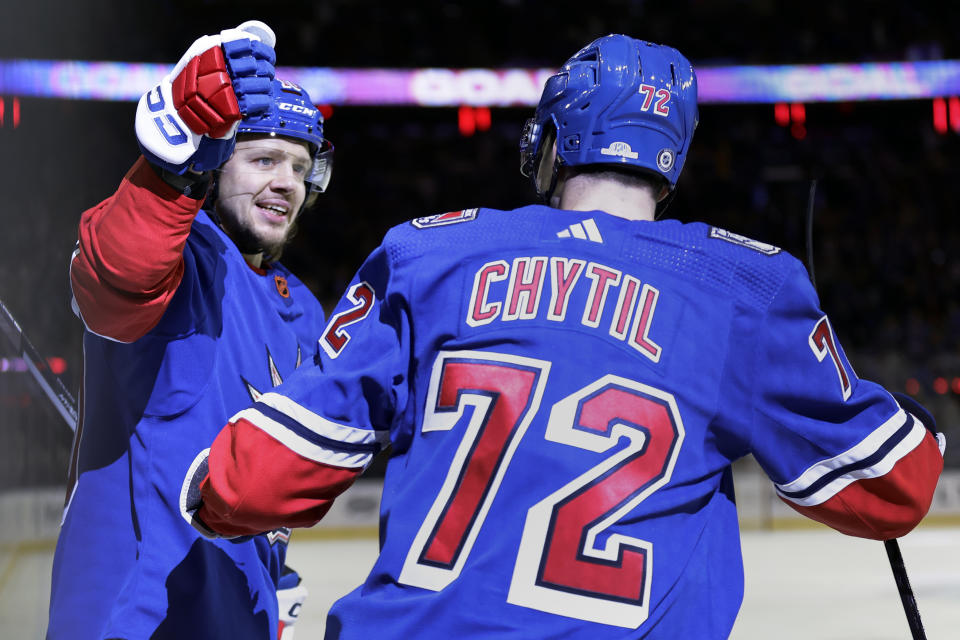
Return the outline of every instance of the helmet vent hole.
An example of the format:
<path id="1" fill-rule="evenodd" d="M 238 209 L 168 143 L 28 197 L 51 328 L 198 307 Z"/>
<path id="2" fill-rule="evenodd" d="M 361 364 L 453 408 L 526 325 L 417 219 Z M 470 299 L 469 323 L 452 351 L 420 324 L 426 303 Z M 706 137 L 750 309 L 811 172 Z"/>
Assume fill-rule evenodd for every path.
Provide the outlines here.
<path id="1" fill-rule="evenodd" d="M 588 102 L 580 107 L 580 111 L 584 111 L 590 108 L 590 103 Z"/>
<path id="2" fill-rule="evenodd" d="M 676 71 L 674 64 L 671 63 L 670 66 L 671 76 L 673 86 L 678 84 L 677 80 Z"/>

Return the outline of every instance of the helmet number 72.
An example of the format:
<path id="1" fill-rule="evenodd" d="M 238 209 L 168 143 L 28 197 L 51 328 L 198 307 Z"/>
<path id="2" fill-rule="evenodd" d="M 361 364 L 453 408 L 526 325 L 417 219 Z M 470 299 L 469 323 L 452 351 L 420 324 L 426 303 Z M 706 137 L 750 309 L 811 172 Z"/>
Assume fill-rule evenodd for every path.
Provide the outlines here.
<path id="1" fill-rule="evenodd" d="M 671 97 L 670 91 L 663 88 L 657 90 L 655 86 L 647 84 L 641 84 L 639 87 L 639 92 L 644 94 L 644 100 L 641 109 L 649 112 L 655 96 L 657 101 L 653 106 L 654 113 L 665 117 L 669 115 L 669 110 L 668 103 Z"/>

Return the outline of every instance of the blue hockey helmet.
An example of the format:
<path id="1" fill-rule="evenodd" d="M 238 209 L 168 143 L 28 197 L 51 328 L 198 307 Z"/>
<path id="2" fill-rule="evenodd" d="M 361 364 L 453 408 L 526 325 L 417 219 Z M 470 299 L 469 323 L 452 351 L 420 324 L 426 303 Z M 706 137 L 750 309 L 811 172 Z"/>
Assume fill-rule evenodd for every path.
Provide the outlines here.
<path id="1" fill-rule="evenodd" d="M 534 116 L 526 123 L 521 140 L 521 172 L 532 180 L 539 195 L 549 198 L 555 186 L 559 166 L 610 165 L 643 171 L 662 177 L 673 191 L 681 171 L 698 121 L 697 82 L 691 63 L 676 49 L 617 34 L 597 38 L 568 60 L 558 72 L 547 80 Z M 552 168 L 540 166 L 548 145 L 556 140 L 556 158 Z"/>
<path id="2" fill-rule="evenodd" d="M 332 161 L 333 145 L 323 137 L 324 119 L 320 111 L 313 103 L 305 89 L 291 82 L 277 78 L 272 81 L 271 92 L 272 102 L 269 108 L 261 115 L 250 118 L 244 118 L 239 124 L 237 133 L 259 133 L 291 138 L 307 142 L 310 146 L 313 156 L 313 166 L 310 174 L 306 179 L 308 186 L 308 192 L 323 192 L 329 183 L 332 171 Z"/>

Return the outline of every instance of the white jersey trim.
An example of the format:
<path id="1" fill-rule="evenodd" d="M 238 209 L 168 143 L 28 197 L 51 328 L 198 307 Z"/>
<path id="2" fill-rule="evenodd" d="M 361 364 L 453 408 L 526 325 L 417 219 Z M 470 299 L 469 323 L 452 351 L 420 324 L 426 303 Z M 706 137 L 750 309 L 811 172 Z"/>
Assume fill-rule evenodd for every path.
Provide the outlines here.
<path id="1" fill-rule="evenodd" d="M 801 506 L 812 506 L 820 504 L 828 500 L 855 481 L 883 476 L 891 470 L 897 462 L 920 444 L 924 437 L 926 429 L 921 422 L 901 409 L 855 446 L 833 458 L 817 463 L 806 470 L 796 479 L 788 483 L 775 485 L 777 492 L 782 498 Z M 849 472 L 838 476 L 822 487 L 809 495 L 799 497 L 788 495 L 805 492 L 826 475 L 847 466 L 853 466 L 874 454 L 909 421 L 914 424 L 909 432 L 876 463 L 868 467 L 854 468 Z"/>
<path id="2" fill-rule="evenodd" d="M 319 463 L 348 468 L 363 468 L 372 460 L 373 454 L 370 450 L 359 451 L 349 446 L 340 451 L 316 444 L 283 424 L 267 416 L 254 406 L 236 414 L 229 422 L 234 422 L 242 417 L 297 454 Z M 259 398 L 258 403 L 265 404 L 323 439 L 348 445 L 385 446 L 389 441 L 389 432 L 356 428 L 325 419 L 286 397 L 274 392 L 268 392 Z"/>

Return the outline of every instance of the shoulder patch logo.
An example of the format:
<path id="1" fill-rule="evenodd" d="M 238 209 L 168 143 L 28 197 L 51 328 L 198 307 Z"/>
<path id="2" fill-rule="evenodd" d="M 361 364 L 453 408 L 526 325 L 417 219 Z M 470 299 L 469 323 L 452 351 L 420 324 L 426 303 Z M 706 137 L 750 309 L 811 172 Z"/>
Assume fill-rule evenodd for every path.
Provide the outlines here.
<path id="1" fill-rule="evenodd" d="M 287 281 L 285 277 L 281 275 L 275 275 L 275 282 L 276 288 L 280 296 L 284 298 L 289 298 L 290 294 Z"/>
<path id="2" fill-rule="evenodd" d="M 717 227 L 710 227 L 709 237 L 722 240 L 745 247 L 765 255 L 775 255 L 782 251 L 779 247 L 758 241 L 752 239 Z"/>
<path id="3" fill-rule="evenodd" d="M 421 229 L 452 224 L 469 221 L 477 218 L 478 208 L 471 208 L 451 212 L 412 219 L 411 224 L 416 228 Z"/>

